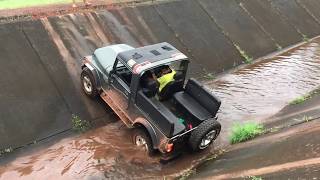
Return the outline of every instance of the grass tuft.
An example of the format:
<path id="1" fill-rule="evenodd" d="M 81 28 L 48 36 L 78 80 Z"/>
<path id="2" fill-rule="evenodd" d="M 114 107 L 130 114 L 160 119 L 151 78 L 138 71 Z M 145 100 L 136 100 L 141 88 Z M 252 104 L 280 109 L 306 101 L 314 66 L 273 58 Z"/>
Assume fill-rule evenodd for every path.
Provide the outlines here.
<path id="1" fill-rule="evenodd" d="M 240 124 L 236 124 L 232 129 L 232 134 L 230 138 L 231 143 L 233 144 L 246 141 L 252 139 L 257 136 L 263 133 L 264 131 L 264 127 L 261 125 L 256 123 L 250 122 L 249 122 L 241 125 Z"/>
<path id="2" fill-rule="evenodd" d="M 302 35 L 303 37 L 303 41 L 305 42 L 309 42 L 310 40 L 310 38 L 306 37 L 308 36 L 304 34 Z"/>
<path id="3" fill-rule="evenodd" d="M 212 80 L 215 79 L 215 75 L 212 73 L 208 73 L 203 76 L 203 77 L 208 80 Z"/>
<path id="4" fill-rule="evenodd" d="M 0 156 L 4 155 L 5 154 L 13 152 L 13 148 L 12 147 L 8 147 L 10 148 L 7 148 L 0 150 Z"/>
<path id="5" fill-rule="evenodd" d="M 73 114 L 72 117 L 72 129 L 75 131 L 83 133 L 84 132 L 90 129 L 91 127 L 91 125 L 89 121 L 83 120 L 82 120 L 77 116 Z"/>
<path id="6" fill-rule="evenodd" d="M 251 180 L 263 180 L 262 177 L 252 176 L 247 177 Z"/>
<path id="7" fill-rule="evenodd" d="M 309 94 L 301 96 L 300 96 L 289 102 L 290 105 L 294 105 L 303 103 L 307 100 L 311 98 L 311 95 Z"/>
<path id="8" fill-rule="evenodd" d="M 242 57 L 244 58 L 244 62 L 247 64 L 251 64 L 253 60 L 253 58 L 248 55 L 244 50 L 242 50 L 240 46 L 235 44 L 235 46 L 239 52 Z"/>
<path id="9" fill-rule="evenodd" d="M 283 49 L 281 45 L 277 44 L 276 43 L 277 50 L 282 50 Z"/>

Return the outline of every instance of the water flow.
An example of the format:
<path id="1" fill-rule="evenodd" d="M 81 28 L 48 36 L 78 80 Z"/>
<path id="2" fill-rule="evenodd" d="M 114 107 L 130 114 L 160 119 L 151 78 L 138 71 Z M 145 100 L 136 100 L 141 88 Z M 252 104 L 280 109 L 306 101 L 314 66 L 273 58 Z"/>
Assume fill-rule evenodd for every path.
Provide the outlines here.
<path id="1" fill-rule="evenodd" d="M 271 58 L 266 58 L 261 61 L 245 67 L 212 82 L 208 82 L 207 85 L 222 101 L 222 105 L 220 113 L 220 120 L 224 123 L 230 123 L 257 120 L 261 120 L 277 112 L 291 101 L 296 98 L 307 93 L 320 85 L 320 37 L 311 42 L 293 49 L 284 53 Z"/>

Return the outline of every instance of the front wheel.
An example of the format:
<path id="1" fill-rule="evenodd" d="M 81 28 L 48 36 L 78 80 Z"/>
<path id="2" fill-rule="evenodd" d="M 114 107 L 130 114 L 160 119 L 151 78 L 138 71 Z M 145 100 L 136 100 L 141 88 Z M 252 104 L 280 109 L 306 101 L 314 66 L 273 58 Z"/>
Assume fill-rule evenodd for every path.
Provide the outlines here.
<path id="1" fill-rule="evenodd" d="M 135 145 L 143 149 L 148 155 L 152 155 L 154 154 L 154 150 L 152 146 L 152 142 L 151 139 L 145 130 L 141 128 L 135 128 L 133 132 L 133 137 L 132 135 L 133 142 Z"/>
<path id="2" fill-rule="evenodd" d="M 82 70 L 81 75 L 81 80 L 82 88 L 87 96 L 94 98 L 98 96 L 98 92 L 96 84 L 93 76 L 91 71 L 86 67 Z"/>
<path id="3" fill-rule="evenodd" d="M 191 135 L 189 139 L 189 145 L 193 151 L 199 151 L 205 149 L 216 139 L 219 134 L 221 130 L 221 126 L 219 122 L 215 120 L 211 119 L 205 121 L 198 126 L 198 128 L 191 132 Z"/>

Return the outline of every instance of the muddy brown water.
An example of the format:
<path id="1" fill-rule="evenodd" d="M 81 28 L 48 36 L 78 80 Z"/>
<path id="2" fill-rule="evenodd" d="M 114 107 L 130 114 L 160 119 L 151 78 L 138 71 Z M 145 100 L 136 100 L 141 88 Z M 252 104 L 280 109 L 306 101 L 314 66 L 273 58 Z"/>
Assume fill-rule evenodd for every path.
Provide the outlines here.
<path id="1" fill-rule="evenodd" d="M 132 143 L 130 137 L 131 132 L 119 122 L 109 124 L 103 127 L 92 130 L 87 133 L 74 138 L 67 138 L 51 146 L 29 154 L 24 156 L 19 156 L 14 160 L 5 165 L 0 166 L 0 179 L 99 179 L 103 178 L 118 179 L 162 179 L 164 175 L 172 177 L 183 170 L 191 167 L 196 164 L 209 153 L 214 151 L 215 148 L 223 146 L 227 144 L 228 134 L 233 123 L 247 121 L 268 121 L 265 118 L 277 112 L 291 100 L 310 91 L 320 85 L 320 37 L 308 43 L 273 57 L 264 59 L 256 63 L 244 67 L 205 84 L 222 100 L 222 106 L 219 115 L 219 119 L 222 124 L 223 131 L 219 138 L 211 148 L 203 152 L 194 154 L 186 153 L 179 158 L 165 165 L 159 163 L 159 157 L 148 158 L 141 150 L 136 148 Z"/>
<path id="2" fill-rule="evenodd" d="M 223 76 L 214 81 L 206 83 L 207 87 L 222 100 L 222 104 L 219 115 L 220 120 L 224 126 L 224 130 L 225 136 L 222 137 L 226 142 L 231 128 L 234 124 L 252 121 L 259 122 L 268 122 L 270 115 L 274 114 L 287 105 L 294 99 L 307 93 L 320 86 L 320 38 L 318 37 L 310 42 L 275 56 L 262 59 L 261 61 L 248 65 L 245 67 Z"/>

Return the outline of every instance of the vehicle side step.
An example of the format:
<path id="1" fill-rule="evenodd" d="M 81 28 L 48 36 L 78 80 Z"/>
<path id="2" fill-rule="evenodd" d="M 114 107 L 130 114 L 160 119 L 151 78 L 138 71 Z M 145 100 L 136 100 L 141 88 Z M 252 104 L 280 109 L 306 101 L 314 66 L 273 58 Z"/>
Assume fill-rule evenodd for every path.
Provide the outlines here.
<path id="1" fill-rule="evenodd" d="M 132 124 L 129 115 L 128 117 L 128 112 L 125 111 L 127 103 L 120 100 L 123 99 L 118 95 L 115 93 L 111 91 L 107 91 L 100 94 L 101 97 L 111 108 L 119 117 L 128 127 L 132 127 Z"/>

